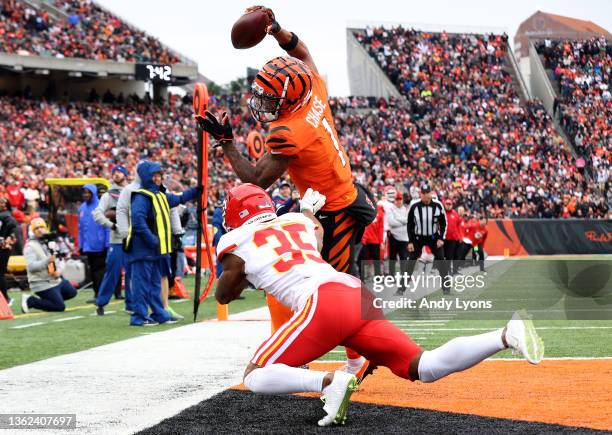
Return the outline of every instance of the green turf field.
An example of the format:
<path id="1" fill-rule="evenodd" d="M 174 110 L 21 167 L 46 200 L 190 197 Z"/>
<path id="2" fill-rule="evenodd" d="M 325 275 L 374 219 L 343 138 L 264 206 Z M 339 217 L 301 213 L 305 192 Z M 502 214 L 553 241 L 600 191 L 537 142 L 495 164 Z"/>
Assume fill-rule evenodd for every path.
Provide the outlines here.
<path id="1" fill-rule="evenodd" d="M 576 300 L 564 289 L 558 290 L 558 266 L 546 261 L 530 261 L 524 264 L 519 261 L 488 267 L 486 290 L 461 293 L 462 300 L 492 300 L 496 310 L 494 314 L 484 313 L 484 319 L 466 317 L 465 313 L 444 311 L 396 312 L 387 316 L 425 349 L 432 349 L 457 336 L 473 335 L 503 327 L 515 309 L 524 308 L 534 314 L 534 322 L 546 346 L 545 357 L 612 357 L 612 308 L 609 291 L 602 298 Z M 65 313 L 44 313 L 35 311 L 25 315 L 18 314 L 13 321 L 0 321 L 0 369 L 85 349 L 180 326 L 192 322 L 192 301 L 171 301 L 173 308 L 187 318 L 177 324 L 152 327 L 128 327 L 129 317 L 123 310 L 123 303 L 113 300 L 107 308 L 107 315 L 103 317 L 94 316 L 94 306 L 84 302 L 93 296 L 91 291 L 85 291 L 69 302 Z M 243 292 L 247 299 L 232 302 L 229 312 L 234 313 L 262 306 L 266 303 L 262 292 Z M 216 302 L 210 296 L 200 308 L 199 320 L 216 317 Z M 341 360 L 345 358 L 344 348 L 337 348 L 322 358 L 326 360 Z M 15 300 L 13 307 L 15 313 L 19 313 L 20 297 L 19 292 L 11 292 Z M 430 300 L 440 299 L 444 296 L 438 291 L 428 296 Z M 515 357 L 508 351 L 495 355 L 504 358 Z M 191 288 L 194 280 L 188 278 L 186 285 Z"/>
<path id="2" fill-rule="evenodd" d="M 485 286 L 480 289 L 470 289 L 463 292 L 454 291 L 448 297 L 437 291 L 426 296 L 429 301 L 450 300 L 458 299 L 462 302 L 490 301 L 491 309 L 479 309 L 464 311 L 455 308 L 447 309 L 400 309 L 387 313 L 386 317 L 395 323 L 425 349 L 432 349 L 455 337 L 479 334 L 504 326 L 516 310 L 525 309 L 533 316 L 534 323 L 545 344 L 545 357 L 612 357 L 612 259 L 608 256 L 582 256 L 578 257 L 537 257 L 525 259 L 506 259 L 486 264 Z M 329 360 L 345 359 L 344 348 L 337 348 L 323 358 Z M 508 350 L 494 356 L 500 358 L 520 357 Z M 479 272 L 474 268 L 463 275 L 479 276 Z"/>
<path id="3" fill-rule="evenodd" d="M 612 357 L 612 321 L 576 320 L 536 320 L 534 323 L 545 344 L 545 357 Z M 426 321 L 396 322 L 400 328 L 406 332 L 422 347 L 426 350 L 436 348 L 454 337 L 480 334 L 504 326 L 506 322 L 490 320 L 451 320 L 447 322 L 425 323 Z M 322 360 L 342 360 L 346 358 L 344 348 L 339 347 L 325 356 Z M 511 351 L 497 353 L 494 358 L 522 358 L 522 356 L 513 355 Z"/>
<path id="4" fill-rule="evenodd" d="M 129 314 L 123 311 L 124 306 L 123 301 L 112 300 L 106 308 L 107 314 L 103 317 L 95 316 L 95 306 L 84 302 L 94 296 L 92 291 L 79 292 L 75 298 L 67 302 L 67 311 L 60 313 L 46 313 L 34 310 L 27 314 L 21 314 L 20 306 L 21 300 L 20 292 L 10 292 L 14 299 L 13 308 L 16 319 L 0 321 L 0 369 L 10 367 L 119 341 L 145 334 L 149 334 L 170 329 L 191 323 L 193 318 L 193 302 L 189 300 L 181 301 L 171 300 L 170 304 L 179 313 L 186 317 L 184 321 L 169 325 L 162 325 L 151 327 L 129 327 Z M 245 299 L 232 302 L 229 313 L 236 313 L 265 305 L 265 299 L 262 292 L 244 291 Z M 216 317 L 216 302 L 213 297 L 208 297 L 199 309 L 198 320 L 211 319 Z M 192 288 L 194 279 L 186 279 L 185 284 L 188 289 Z"/>

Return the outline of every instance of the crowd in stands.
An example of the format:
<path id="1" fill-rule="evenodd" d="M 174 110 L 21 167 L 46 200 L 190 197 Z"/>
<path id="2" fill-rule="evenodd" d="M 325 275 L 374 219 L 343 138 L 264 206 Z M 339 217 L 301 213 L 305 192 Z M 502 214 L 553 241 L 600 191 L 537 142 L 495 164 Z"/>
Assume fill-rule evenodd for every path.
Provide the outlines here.
<path id="1" fill-rule="evenodd" d="M 455 197 L 472 210 L 485 206 L 491 217 L 602 217 L 607 215 L 607 201 L 587 180 L 582 169 L 578 168 L 568 146 L 555 131 L 552 121 L 538 101 L 521 102 L 513 87 L 512 78 L 505 70 L 507 35 L 487 35 L 430 33 L 397 27 L 393 29 L 369 28 L 355 35 L 407 99 L 391 110 L 383 105 L 370 114 L 336 114 L 338 132 L 344 139 L 359 179 L 381 184 L 389 180 L 429 179 L 442 196 Z"/>
<path id="2" fill-rule="evenodd" d="M 381 196 L 386 185 L 393 185 L 415 196 L 417 187 L 424 181 L 430 182 L 439 197 L 450 199 L 474 213 L 485 213 L 490 218 L 534 218 L 605 217 L 609 215 L 608 201 L 601 192 L 608 188 L 608 180 L 597 189 L 577 164 L 567 145 L 555 130 L 551 119 L 538 101 L 522 102 L 514 90 L 511 76 L 504 70 L 507 39 L 505 35 L 470 35 L 432 34 L 399 28 L 392 29 L 376 28 L 356 35 L 406 98 L 337 97 L 329 100 L 340 138 L 348 153 L 356 180 Z M 132 173 L 141 158 L 160 160 L 174 176 L 175 185 L 186 187 L 196 182 L 195 149 L 196 140 L 190 96 L 172 96 L 168 102 L 156 103 L 131 96 L 91 93 L 88 101 L 60 101 L 53 99 L 35 99 L 27 91 L 19 95 L 0 95 L 0 149 L 0 195 L 19 202 L 17 208 L 28 209 L 44 206 L 46 190 L 43 180 L 48 177 L 108 177 L 114 164 L 122 164 Z M 265 127 L 255 122 L 246 106 L 248 95 L 232 94 L 210 98 L 212 111 L 230 111 L 236 140 L 246 154 L 246 137 L 255 128 L 265 135 Z M 223 158 L 222 149 L 211 147 L 209 162 L 211 211 L 236 181 L 235 173 Z M 609 122 L 598 136 L 607 153 L 601 160 L 609 162 Z M 96 7 L 88 2 L 63 0 L 68 12 L 78 12 L 80 7 Z M 31 28 L 38 21 L 30 16 Z M 584 143 L 591 143 L 591 137 L 585 137 Z M 606 73 L 609 78 L 609 56 Z"/>
<path id="3" fill-rule="evenodd" d="M 43 205 L 46 191 L 43 178 L 58 177 L 109 177 L 112 166 L 119 163 L 127 168 L 133 174 L 139 159 L 146 158 L 163 162 L 181 186 L 188 186 L 195 181 L 196 173 L 195 145 L 196 141 L 195 127 L 191 120 L 193 116 L 191 97 L 180 98 L 174 97 L 164 105 L 153 104 L 130 97 L 122 103 L 84 102 L 55 102 L 19 97 L 6 96 L 0 98 L 0 147 L 3 151 L 0 157 L 0 196 L 8 196 L 8 191 L 17 187 Z M 219 110 L 232 110 L 237 140 L 245 142 L 249 131 L 255 124 L 247 109 L 235 104 L 241 100 L 231 96 L 222 98 L 212 97 L 211 105 Z M 235 179 L 230 167 L 225 165 L 222 158 L 210 156 L 210 172 L 212 182 L 211 202 L 216 201 Z M 21 198 L 19 203 L 17 208 L 26 208 L 27 198 Z M 218 154 L 220 150 L 212 149 L 211 154 Z"/>
<path id="4" fill-rule="evenodd" d="M 388 101 L 378 99 L 373 109 L 363 107 L 357 110 L 359 99 L 334 97 L 329 103 L 334 109 L 336 127 L 350 157 L 356 180 L 368 186 L 373 193 L 382 194 L 385 185 L 392 184 L 410 191 L 424 180 L 432 180 L 439 197 L 450 197 L 474 212 L 481 212 L 485 206 L 490 217 L 605 217 L 607 209 L 590 188 L 584 186 L 580 175 L 562 153 L 555 152 L 561 145 L 548 125 L 549 121 L 543 109 L 533 103 L 511 115 L 522 128 L 512 134 L 533 135 L 532 143 L 504 148 L 493 142 L 490 149 L 475 151 L 476 137 L 468 138 L 466 143 L 458 147 L 448 146 L 441 137 L 452 133 L 437 127 L 430 136 L 423 138 L 416 134 L 421 121 L 412 122 L 409 110 L 399 105 L 391 109 Z M 162 161 L 173 175 L 173 185 L 190 186 L 196 181 L 195 148 L 196 138 L 192 117 L 191 96 L 182 99 L 175 97 L 163 105 L 152 104 L 129 96 L 122 103 L 85 102 L 55 102 L 11 96 L 0 97 L 0 147 L 5 150 L 0 157 L 0 196 L 7 196 L 17 208 L 31 211 L 43 207 L 47 190 L 44 177 L 108 177 L 114 164 L 123 164 L 132 174 L 141 157 Z M 265 129 L 254 121 L 245 105 L 245 96 L 231 95 L 211 98 L 212 110 L 231 111 L 236 139 L 246 153 L 246 137 L 253 128 L 265 135 Z M 223 160 L 221 148 L 211 148 L 209 163 L 211 211 L 237 178 L 228 163 Z M 519 156 L 518 149 L 530 150 Z"/>
<path id="5" fill-rule="evenodd" d="M 0 0 L 0 51 L 24 55 L 34 55 L 134 62 L 178 63 L 179 59 L 155 38 L 126 24 L 118 18 L 98 6 L 90 0 L 55 0 L 54 6 L 65 12 L 68 18 L 55 21 L 50 18 L 47 12 L 35 9 L 17 0 Z"/>
<path id="6" fill-rule="evenodd" d="M 560 97 L 555 105 L 561 125 L 573 143 L 576 150 L 588 163 L 595 180 L 606 193 L 609 191 L 609 180 L 612 161 L 612 96 L 610 86 L 612 82 L 612 44 L 603 37 L 588 40 L 572 41 L 566 40 L 558 41 L 544 40 L 537 47 L 544 59 L 545 66 L 552 71 L 559 86 Z"/>

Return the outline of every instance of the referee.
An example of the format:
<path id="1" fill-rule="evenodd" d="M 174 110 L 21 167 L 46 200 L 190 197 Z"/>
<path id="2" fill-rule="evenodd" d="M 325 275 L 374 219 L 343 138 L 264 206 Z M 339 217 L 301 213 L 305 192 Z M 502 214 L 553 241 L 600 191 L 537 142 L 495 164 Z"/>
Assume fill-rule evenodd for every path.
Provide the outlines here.
<path id="1" fill-rule="evenodd" d="M 438 263 L 437 267 L 442 278 L 443 286 L 443 291 L 446 295 L 450 293 L 450 289 L 447 282 L 448 266 L 444 260 L 445 256 L 444 251 L 444 240 L 446 236 L 447 223 L 445 210 L 442 204 L 436 199 L 432 199 L 431 188 L 428 184 L 422 184 L 420 191 L 420 200 L 415 200 L 410 204 L 408 212 L 407 230 L 408 234 L 408 251 L 410 260 L 407 271 L 410 276 L 414 269 L 417 260 L 421 255 L 424 246 L 428 246 Z"/>

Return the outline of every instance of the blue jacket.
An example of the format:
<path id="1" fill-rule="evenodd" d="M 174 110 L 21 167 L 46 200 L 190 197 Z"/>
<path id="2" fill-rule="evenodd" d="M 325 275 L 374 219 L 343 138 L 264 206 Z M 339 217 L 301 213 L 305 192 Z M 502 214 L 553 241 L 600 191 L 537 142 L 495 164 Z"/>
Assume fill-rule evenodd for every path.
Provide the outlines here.
<path id="1" fill-rule="evenodd" d="M 218 244 L 222 235 L 226 233 L 225 228 L 224 230 L 223 223 L 222 208 L 218 207 L 214 210 L 212 223 L 214 228 L 216 229 L 213 239 L 213 245 L 215 248 Z M 220 277 L 222 270 L 222 266 L 221 262 L 217 258 L 216 267 L 216 278 Z"/>
<path id="2" fill-rule="evenodd" d="M 216 230 L 214 234 L 213 241 L 213 246 L 216 247 L 222 235 L 226 233 L 226 232 L 223 226 L 223 221 L 222 208 L 216 207 L 213 214 L 212 225 Z"/>
<path id="3" fill-rule="evenodd" d="M 151 199 L 147 196 L 134 192 L 131 199 L 131 215 L 132 237 L 131 247 L 127 260 L 131 262 L 141 260 L 153 260 L 164 257 L 158 253 L 159 245 L 159 238 L 151 229 L 149 224 L 155 221 L 154 211 L 152 205 Z M 152 180 L 153 174 L 162 171 L 160 163 L 146 161 L 137 166 L 137 172 L 141 180 L 141 184 L 142 188 L 154 193 L 160 192 L 160 187 L 154 184 Z M 172 208 L 196 198 L 198 193 L 197 187 L 185 190 L 181 196 L 165 193 L 167 199 L 170 207 Z"/>
<path id="4" fill-rule="evenodd" d="M 92 252 L 102 252 L 109 246 L 110 232 L 107 228 L 96 223 L 93 217 L 93 212 L 98 205 L 99 201 L 97 194 L 97 187 L 93 184 L 87 184 L 82 187 L 90 191 L 92 195 L 91 199 L 87 202 L 83 202 L 79 208 L 79 247 L 81 251 L 85 253 Z"/>
<path id="5" fill-rule="evenodd" d="M 286 198 L 283 197 L 279 195 L 272 198 L 275 205 L 277 217 L 287 213 L 292 209 L 296 202 L 292 197 Z"/>

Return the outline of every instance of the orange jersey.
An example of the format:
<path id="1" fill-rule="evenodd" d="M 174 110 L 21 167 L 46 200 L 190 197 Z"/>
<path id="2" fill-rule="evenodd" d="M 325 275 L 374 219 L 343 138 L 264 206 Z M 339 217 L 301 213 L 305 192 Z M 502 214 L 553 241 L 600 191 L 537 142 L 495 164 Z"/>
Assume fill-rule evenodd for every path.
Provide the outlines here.
<path id="1" fill-rule="evenodd" d="M 313 71 L 312 76 L 313 80 L 312 95 L 309 101 L 296 112 L 270 123 L 270 132 L 265 142 L 271 154 L 282 154 L 296 157 L 289 162 L 288 172 L 300 193 L 304 194 L 309 187 L 319 191 L 326 196 L 326 203 L 322 210 L 333 211 L 349 206 L 357 197 L 357 192 L 352 180 L 352 174 L 348 157 L 338 139 L 329 105 L 325 84 L 321 77 Z"/>

